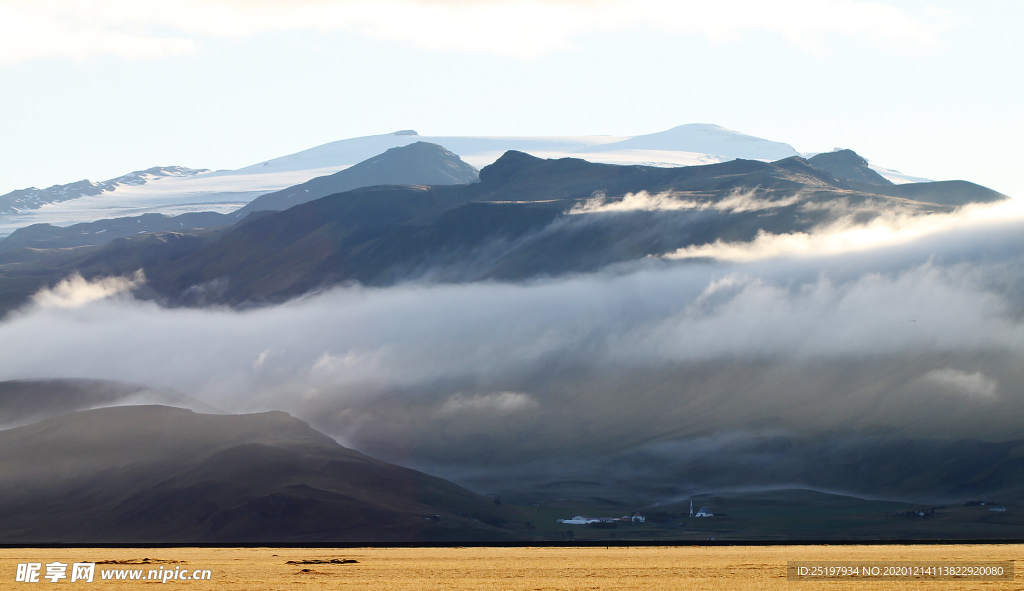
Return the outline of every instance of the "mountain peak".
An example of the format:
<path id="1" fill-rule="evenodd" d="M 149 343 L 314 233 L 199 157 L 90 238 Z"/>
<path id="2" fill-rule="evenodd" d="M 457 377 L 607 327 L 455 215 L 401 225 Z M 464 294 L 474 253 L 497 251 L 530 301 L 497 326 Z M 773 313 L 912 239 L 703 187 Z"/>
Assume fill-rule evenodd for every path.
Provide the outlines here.
<path id="1" fill-rule="evenodd" d="M 485 183 L 504 182 L 523 168 L 542 161 L 542 159 L 520 151 L 514 150 L 508 150 L 493 163 L 483 168 L 480 172 L 480 180 Z"/>
<path id="2" fill-rule="evenodd" d="M 240 219 L 252 211 L 269 210 L 278 211 L 330 195 L 368 186 L 383 185 L 455 185 L 476 182 L 479 178 L 477 170 L 465 162 L 457 155 L 437 144 L 419 141 L 404 146 L 394 147 L 339 172 L 313 179 L 304 183 L 258 197 L 232 215 Z"/>
<path id="3" fill-rule="evenodd" d="M 621 141 L 604 144 L 583 150 L 585 152 L 603 152 L 619 150 L 651 150 L 680 151 L 754 160 L 774 161 L 797 155 L 797 151 L 787 144 L 771 141 L 730 130 L 715 124 L 695 123 L 680 125 L 665 131 L 638 136 Z"/>
<path id="4" fill-rule="evenodd" d="M 870 168 L 866 159 L 850 149 L 838 149 L 834 151 L 818 154 L 807 160 L 811 165 L 836 177 L 842 179 L 875 186 L 886 186 L 894 184 Z"/>

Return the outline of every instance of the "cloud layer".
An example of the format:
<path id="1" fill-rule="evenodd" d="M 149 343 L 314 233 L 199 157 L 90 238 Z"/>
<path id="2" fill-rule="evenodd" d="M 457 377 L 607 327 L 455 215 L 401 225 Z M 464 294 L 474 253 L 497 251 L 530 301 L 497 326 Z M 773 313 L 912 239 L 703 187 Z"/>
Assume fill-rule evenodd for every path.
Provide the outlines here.
<path id="1" fill-rule="evenodd" d="M 901 494 L 900 461 L 928 467 L 938 457 L 979 466 L 975 457 L 1002 458 L 1024 435 L 1024 218 L 1014 202 L 917 217 L 895 214 L 887 239 L 869 248 L 839 241 L 837 248 L 696 261 L 649 258 L 591 273 L 517 283 L 483 282 L 452 284 L 412 282 L 385 288 L 341 287 L 276 306 L 249 310 L 164 308 L 122 293 L 142 277 L 86 281 L 73 276 L 0 324 L 0 379 L 74 377 L 110 379 L 181 391 L 229 413 L 285 409 L 346 444 L 386 460 L 412 465 L 490 491 L 576 479 L 618 483 L 608 494 L 632 494 L 643 480 L 648 500 L 716 486 L 805 484 Z M 889 471 L 889 481 L 865 481 L 856 471 L 827 473 L 827 466 L 863 465 Z M 675 208 L 674 197 L 635 196 L 630 203 L 648 211 Z M 572 220 L 624 215 L 601 202 Z M 912 481 L 926 488 L 944 477 L 936 471 Z M 750 196 L 731 200 L 729 208 L 752 206 Z M 736 246 L 757 252 L 758 242 Z"/>
<path id="2" fill-rule="evenodd" d="M 872 43 L 919 46 L 933 44 L 944 25 L 935 15 L 910 15 L 891 3 L 848 0 L 782 0 L 768 4 L 751 0 L 696 1 L 638 0 L 627 2 L 616 0 L 492 0 L 477 2 L 455 0 L 307 0 L 287 2 L 277 0 L 243 1 L 156 0 L 144 3 L 113 0 L 85 3 L 68 0 L 45 2 L 2 0 L 0 6 L 0 64 L 18 63 L 43 57 L 89 58 L 108 54 L 135 60 L 194 52 L 208 39 L 238 39 L 279 31 L 349 32 L 411 44 L 428 49 L 480 52 L 531 59 L 558 50 L 573 49 L 573 38 L 594 33 L 606 34 L 632 29 L 700 36 L 715 42 L 729 42 L 751 33 L 765 31 L 779 35 L 795 45 L 814 51 L 836 36 Z"/>
<path id="3" fill-rule="evenodd" d="M 685 247 L 664 256 L 669 259 L 709 258 L 732 261 L 748 261 L 788 256 L 803 257 L 829 256 L 903 245 L 952 232 L 963 227 L 1000 229 L 1024 221 L 1024 200 L 1010 199 L 992 204 L 972 204 L 946 214 L 923 215 L 891 208 L 865 224 L 858 221 L 857 216 L 860 211 L 842 201 L 835 201 L 824 204 L 804 203 L 799 207 L 805 211 L 828 208 L 840 215 L 834 222 L 816 227 L 812 231 L 786 234 L 774 234 L 761 231 L 752 242 L 729 243 L 719 240 L 713 243 Z M 737 204 L 747 210 L 765 209 L 793 204 L 788 199 L 770 202 L 737 196 L 732 200 L 722 201 L 722 206 Z M 623 200 L 623 205 L 611 204 L 602 207 L 625 207 L 643 199 L 630 195 L 631 201 Z M 666 197 L 657 196 L 658 203 L 692 204 Z"/>
<path id="4" fill-rule="evenodd" d="M 967 209 L 940 230 L 869 251 L 856 250 L 801 258 L 761 258 L 738 264 L 648 260 L 597 273 L 524 283 L 406 284 L 388 288 L 343 287 L 274 307 L 241 311 L 218 309 L 170 309 L 121 297 L 96 298 L 122 289 L 129 281 L 107 279 L 93 284 L 72 278 L 0 325 L 0 378 L 83 377 L 113 379 L 179 390 L 229 411 L 286 409 L 349 444 L 388 459 L 457 465 L 618 452 L 659 441 L 767 427 L 813 435 L 841 429 L 892 429 L 916 437 L 978 437 L 999 440 L 1022 435 L 1024 330 L 1019 321 L 1024 293 L 1024 220 L 1011 219 L 993 227 L 990 217 Z"/>

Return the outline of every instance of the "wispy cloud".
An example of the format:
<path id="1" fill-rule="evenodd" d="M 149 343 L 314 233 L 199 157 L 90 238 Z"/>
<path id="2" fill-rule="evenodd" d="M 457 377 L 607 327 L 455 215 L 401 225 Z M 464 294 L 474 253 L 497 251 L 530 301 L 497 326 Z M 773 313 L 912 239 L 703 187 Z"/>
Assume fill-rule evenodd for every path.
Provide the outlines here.
<path id="1" fill-rule="evenodd" d="M 558 50 L 572 49 L 579 36 L 595 33 L 607 34 L 630 30 L 648 30 L 701 37 L 718 43 L 735 41 L 750 33 L 765 31 L 776 34 L 797 46 L 814 51 L 838 36 L 867 42 L 917 46 L 934 44 L 945 24 L 933 14 L 911 15 L 891 3 L 848 0 L 780 0 L 770 3 L 753 0 L 721 0 L 715 3 L 695 0 L 493 0 L 477 1 L 455 0 L 154 0 L 143 2 L 108 0 L 84 3 L 73 0 L 32 1 L 0 0 L 0 64 L 17 63 L 43 57 L 67 57 L 78 59 L 109 55 L 138 60 L 196 51 L 208 39 L 239 39 L 276 31 L 347 32 L 406 43 L 429 49 L 479 52 L 530 59 Z"/>
<path id="2" fill-rule="evenodd" d="M 723 199 L 715 200 L 669 192 L 652 195 L 645 191 L 634 193 L 628 193 L 619 199 L 608 199 L 602 194 L 573 207 L 567 214 L 573 215 L 593 213 L 648 211 L 712 210 L 725 213 L 739 213 L 766 210 L 791 206 L 801 201 L 801 197 L 797 195 L 771 200 L 758 197 L 756 189 L 748 191 L 737 191 Z"/>

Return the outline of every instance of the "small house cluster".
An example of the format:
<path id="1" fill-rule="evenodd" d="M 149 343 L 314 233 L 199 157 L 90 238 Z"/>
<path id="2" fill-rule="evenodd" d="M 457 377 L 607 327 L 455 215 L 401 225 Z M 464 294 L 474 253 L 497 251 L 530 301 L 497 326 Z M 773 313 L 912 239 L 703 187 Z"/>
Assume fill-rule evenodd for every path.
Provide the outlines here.
<path id="1" fill-rule="evenodd" d="M 576 516 L 570 519 L 558 519 L 557 523 L 572 525 L 582 525 L 606 523 L 612 523 L 627 522 L 637 524 L 645 522 L 645 516 L 638 513 L 631 516 L 627 515 L 620 517 L 598 517 Z"/>
<path id="2" fill-rule="evenodd" d="M 978 500 L 976 501 L 969 501 L 965 503 L 964 507 L 985 506 L 989 506 L 989 511 L 1000 512 L 1005 512 L 1006 508 L 1003 506 L 993 502 L 989 501 Z"/>

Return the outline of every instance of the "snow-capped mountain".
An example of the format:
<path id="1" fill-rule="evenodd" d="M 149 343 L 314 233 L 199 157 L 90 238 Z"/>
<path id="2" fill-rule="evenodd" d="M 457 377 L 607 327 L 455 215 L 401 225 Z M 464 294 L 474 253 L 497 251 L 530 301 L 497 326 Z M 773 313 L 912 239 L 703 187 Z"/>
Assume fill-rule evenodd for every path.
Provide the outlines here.
<path id="1" fill-rule="evenodd" d="M 145 170 L 132 172 L 116 178 L 101 182 L 85 180 L 62 185 L 55 185 L 45 189 L 32 187 L 0 195 L 0 214 L 17 214 L 23 211 L 39 209 L 47 204 L 67 201 L 83 197 L 99 195 L 106 192 L 112 192 L 122 186 L 140 186 L 155 180 L 167 177 L 186 177 L 209 171 L 206 169 L 194 169 L 177 166 L 155 167 Z"/>
<path id="2" fill-rule="evenodd" d="M 715 163 L 739 158 L 771 161 L 796 155 L 797 151 L 787 144 L 765 140 L 709 124 L 687 124 L 663 132 L 629 137 L 597 136 L 504 137 L 444 136 L 421 136 L 411 129 L 388 134 L 340 140 L 232 171 L 214 174 L 246 174 L 291 171 L 354 164 L 390 149 L 421 141 L 441 145 L 477 168 L 491 164 L 507 150 L 515 150 L 546 158 L 577 157 L 597 162 L 616 164 L 649 164 L 667 166 L 679 166 Z"/>
<path id="3" fill-rule="evenodd" d="M 618 153 L 639 151 L 680 152 L 704 154 L 726 160 L 738 158 L 753 160 L 775 161 L 799 154 L 790 145 L 758 138 L 709 124 L 686 124 L 666 131 L 633 137 L 619 141 L 584 148 L 579 152 L 609 155 Z"/>

